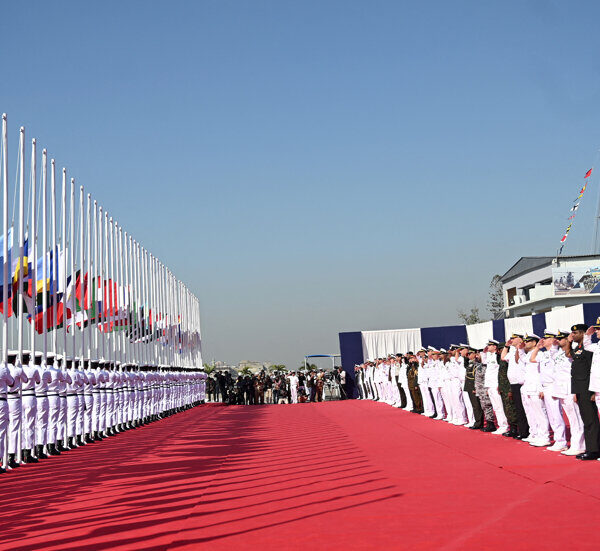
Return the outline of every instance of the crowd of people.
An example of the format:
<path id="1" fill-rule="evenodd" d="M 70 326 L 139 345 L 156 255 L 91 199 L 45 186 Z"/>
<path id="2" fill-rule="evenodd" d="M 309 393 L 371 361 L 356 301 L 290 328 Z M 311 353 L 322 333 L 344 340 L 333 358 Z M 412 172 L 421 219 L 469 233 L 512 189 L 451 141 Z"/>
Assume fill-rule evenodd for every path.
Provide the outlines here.
<path id="1" fill-rule="evenodd" d="M 545 330 L 543 336 L 514 333 L 506 343 L 491 339 L 482 350 L 464 344 L 450 345 L 448 349 L 424 348 L 416 352 L 398 353 L 355 366 L 355 379 L 360 399 L 375 400 L 438 420 L 526 442 L 530 445 L 584 460 L 600 459 L 600 420 L 598 416 L 600 401 L 600 344 L 591 342 L 594 335 L 600 339 L 600 317 L 594 325 L 576 324 L 568 331 Z"/>
<path id="2" fill-rule="evenodd" d="M 117 362 L 74 359 L 48 353 L 45 363 L 41 353 L 24 352 L 21 359 L 15 352 L 9 352 L 8 365 L 0 364 L 0 460 L 3 464 L 0 472 L 16 468 L 22 463 L 33 463 L 78 447 L 97 442 L 121 432 L 139 427 L 202 403 L 204 396 L 206 374 L 198 370 L 183 369 L 144 365 L 121 364 Z"/>
<path id="3" fill-rule="evenodd" d="M 334 389 L 339 389 L 340 398 L 344 400 L 346 396 L 345 379 L 345 372 L 339 367 L 331 373 L 327 373 L 323 370 L 300 371 L 287 373 L 277 372 L 270 374 L 263 370 L 256 374 L 239 375 L 235 379 L 229 372 L 223 373 L 217 373 L 208 377 L 206 383 L 206 392 L 208 401 L 223 402 L 233 405 L 278 404 L 314 402 L 320 402 L 324 400 L 326 387 L 331 395 Z"/>

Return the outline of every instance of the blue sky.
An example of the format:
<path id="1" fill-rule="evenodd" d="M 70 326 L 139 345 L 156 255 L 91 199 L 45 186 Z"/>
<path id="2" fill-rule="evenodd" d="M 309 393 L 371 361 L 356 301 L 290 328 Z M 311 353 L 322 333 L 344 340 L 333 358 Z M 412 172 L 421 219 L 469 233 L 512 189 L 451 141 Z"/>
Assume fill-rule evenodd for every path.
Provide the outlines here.
<path id="1" fill-rule="evenodd" d="M 598 111 L 600 96 L 598 19 L 600 7 L 596 2 L 379 2 L 200 1 L 196 2 L 8 3 L 0 23 L 1 65 L 0 110 L 8 113 L 13 135 L 21 124 L 140 241 L 186 281 L 202 302 L 204 357 L 234 362 L 245 359 L 298 365 L 304 354 L 336 351 L 338 331 L 439 325 L 457 322 L 457 309 L 484 304 L 491 275 L 505 272 L 520 256 L 554 254 L 567 223 L 568 211 L 600 146 Z M 564 253 L 590 253 L 600 174 L 589 185 Z"/>

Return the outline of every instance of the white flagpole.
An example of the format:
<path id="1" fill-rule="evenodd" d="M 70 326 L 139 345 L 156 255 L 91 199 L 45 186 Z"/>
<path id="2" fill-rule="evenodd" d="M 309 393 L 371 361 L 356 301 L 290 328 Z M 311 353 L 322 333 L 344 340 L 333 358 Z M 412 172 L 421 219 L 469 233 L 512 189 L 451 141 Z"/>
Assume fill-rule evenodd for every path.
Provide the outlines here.
<path id="1" fill-rule="evenodd" d="M 126 354 L 126 361 L 133 364 L 133 360 L 131 348 L 131 335 L 132 327 L 131 310 L 133 302 L 131 294 L 130 281 L 130 268 L 129 264 L 130 252 L 130 240 L 126 230 L 124 233 L 124 248 L 123 246 L 124 262 L 125 290 L 125 295 L 127 296 L 126 319 L 126 324 L 124 332 L 124 339 Z"/>
<path id="2" fill-rule="evenodd" d="M 105 278 L 105 257 L 104 234 L 103 211 L 102 207 L 99 207 L 99 229 L 98 233 L 99 247 L 99 271 L 101 283 L 100 294 L 102 307 L 98 315 L 101 346 L 101 352 L 100 359 L 104 361 L 106 360 L 105 343 L 105 322 L 106 302 L 105 291 L 106 287 Z"/>
<path id="3" fill-rule="evenodd" d="M 83 369 L 85 354 L 85 311 L 84 307 L 85 297 L 85 273 L 84 228 L 85 222 L 84 218 L 85 214 L 84 209 L 84 186 L 80 186 L 79 216 L 80 244 L 79 270 L 80 272 L 80 285 L 81 293 L 80 300 L 81 322 L 81 327 L 80 331 L 81 335 L 80 356 L 81 358 L 80 369 Z M 75 333 L 76 326 L 74 323 L 73 330 Z"/>
<path id="4" fill-rule="evenodd" d="M 153 255 L 149 253 L 149 271 L 150 293 L 152 319 L 151 330 L 151 351 L 153 358 L 153 363 L 158 364 L 158 358 L 156 342 L 156 322 L 157 318 L 156 305 L 156 298 L 155 277 L 154 266 L 155 264 Z"/>
<path id="5" fill-rule="evenodd" d="M 75 300 L 76 282 L 75 259 L 76 248 L 75 241 L 75 179 L 71 177 L 71 189 L 70 212 L 70 245 L 71 251 L 70 260 L 71 282 L 71 312 L 72 334 L 71 338 L 72 348 L 72 355 L 73 367 L 75 367 L 76 345 L 76 335 L 75 331 L 76 327 L 75 323 L 76 319 L 76 309 Z"/>
<path id="6" fill-rule="evenodd" d="M 52 296 L 52 310 L 51 321 L 53 329 L 52 338 L 52 350 L 55 355 L 57 354 L 58 311 L 57 298 L 57 286 L 59 282 L 58 276 L 59 274 L 58 264 L 59 260 L 57 252 L 57 247 L 56 232 L 57 228 L 56 221 L 56 199 L 55 162 L 53 158 L 51 161 L 51 201 L 52 245 L 52 269 L 53 273 Z"/>
<path id="7" fill-rule="evenodd" d="M 94 280 L 92 276 L 92 267 L 91 244 L 92 239 L 91 228 L 91 195 L 87 194 L 87 252 L 86 256 L 87 272 L 87 280 L 85 280 L 85 291 L 83 299 L 86 315 L 91 309 L 91 298 L 96 294 L 92 292 L 93 288 Z M 89 362 L 89 367 L 91 370 L 92 350 L 92 320 L 88 318 L 86 330 L 87 332 L 87 339 L 88 345 L 87 350 L 87 354 Z M 85 297 L 89 297 L 87 303 Z"/>
<path id="8" fill-rule="evenodd" d="M 71 247 L 67 248 L 66 231 L 67 216 L 66 203 L 67 174 L 65 168 L 62 169 L 62 194 L 61 198 L 62 202 L 62 218 L 61 222 L 62 226 L 62 244 L 63 252 L 61 264 L 62 264 L 62 285 L 63 295 L 62 299 L 63 311 L 63 356 L 62 369 L 66 368 L 67 348 L 67 323 L 68 319 L 67 314 L 67 256 L 71 251 Z"/>
<path id="9" fill-rule="evenodd" d="M 119 353 L 119 358 L 122 368 L 124 360 L 124 327 L 122 313 L 125 303 L 123 284 L 122 259 L 122 229 L 115 221 L 116 258 L 117 297 L 117 315 L 119 332 L 117 333 Z"/>
<path id="10" fill-rule="evenodd" d="M 94 223 L 93 227 L 94 241 L 94 265 L 95 279 L 94 283 L 95 287 L 95 301 L 94 308 L 96 316 L 95 324 L 94 339 L 95 356 L 94 359 L 99 360 L 98 339 L 98 335 L 100 324 L 100 311 L 98 307 L 99 298 L 102 298 L 99 294 L 100 271 L 98 262 L 99 258 L 98 253 L 98 207 L 96 199 L 94 202 Z"/>
<path id="11" fill-rule="evenodd" d="M 116 362 L 116 346 L 114 330 L 115 307 L 114 286 L 114 267 L 113 226 L 112 216 L 109 221 L 109 250 L 110 254 L 109 259 L 109 273 L 108 277 L 110 284 L 110 288 L 109 297 L 111 297 L 110 304 L 109 321 L 110 335 L 110 347 L 109 345 L 110 360 L 113 365 L 113 370 Z"/>
<path id="12" fill-rule="evenodd" d="M 43 254 L 42 261 L 43 280 L 42 291 L 42 319 L 43 342 L 43 359 L 44 365 L 47 365 L 48 344 L 47 309 L 48 308 L 47 299 L 48 259 L 47 232 L 47 152 L 45 148 L 42 153 L 42 243 Z M 32 324 L 35 328 L 35 316 Z"/>
<path id="13" fill-rule="evenodd" d="M 3 248 L 3 322 L 2 335 L 3 357 L 4 365 L 8 364 L 8 291 L 9 287 L 8 282 L 9 272 L 8 249 L 8 153 L 7 122 L 7 114 L 2 114 L 2 169 L 3 191 L 3 233 L 4 237 Z M 3 459 L 3 464 L 7 463 Z M 12 248 L 13 252 L 14 255 L 14 248 Z"/>
<path id="14" fill-rule="evenodd" d="M 23 356 L 23 299 L 22 295 L 23 289 L 24 253 L 24 189 L 25 185 L 24 180 L 25 163 L 24 159 L 25 153 L 25 129 L 21 126 L 20 133 L 20 141 L 19 145 L 20 153 L 20 168 L 19 183 L 19 267 L 16 296 L 18 303 L 18 312 L 19 316 L 18 327 L 18 336 L 17 340 L 18 346 L 18 364 L 22 366 Z"/>
<path id="15" fill-rule="evenodd" d="M 103 255 L 104 255 L 105 273 L 104 283 L 105 291 L 105 300 L 104 315 L 103 340 L 105 341 L 106 349 L 106 360 L 110 362 L 111 357 L 110 350 L 111 345 L 109 332 L 110 324 L 109 318 L 110 316 L 110 302 L 109 297 L 110 285 L 109 281 L 110 277 L 109 268 L 109 249 L 108 245 L 109 229 L 108 212 L 105 211 L 104 222 L 104 233 L 105 249 Z"/>
<path id="16" fill-rule="evenodd" d="M 37 293 L 37 216 L 36 208 L 37 200 L 36 194 L 37 188 L 37 157 L 36 140 L 32 139 L 31 170 L 31 224 L 29 234 L 29 257 L 31 260 L 31 274 L 27 274 L 30 281 L 31 303 L 32 312 L 30 312 L 32 322 L 30 326 L 30 363 L 34 364 L 35 352 L 35 316 Z"/>

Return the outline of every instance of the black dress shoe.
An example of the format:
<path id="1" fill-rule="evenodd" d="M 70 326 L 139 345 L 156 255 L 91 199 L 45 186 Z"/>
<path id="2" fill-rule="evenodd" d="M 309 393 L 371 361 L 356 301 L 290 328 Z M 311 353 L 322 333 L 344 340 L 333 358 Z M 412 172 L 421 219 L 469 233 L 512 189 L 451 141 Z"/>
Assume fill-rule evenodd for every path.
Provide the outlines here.
<path id="1" fill-rule="evenodd" d="M 521 435 L 517 434 L 517 435 L 512 438 L 514 438 L 520 440 L 522 440 L 529 437 L 529 435 Z"/>
<path id="2" fill-rule="evenodd" d="M 44 446 L 42 445 L 37 445 L 36 448 L 36 455 L 38 459 L 47 459 L 48 457 L 48 455 L 44 453 Z"/>
<path id="3" fill-rule="evenodd" d="M 485 428 L 482 429 L 483 432 L 487 432 L 488 433 L 496 431 L 496 427 L 494 423 L 488 423 Z"/>
<path id="4" fill-rule="evenodd" d="M 8 461 L 7 466 L 11 468 L 12 469 L 18 468 L 20 465 L 17 461 L 16 463 L 15 454 L 8 454 Z"/>
<path id="5" fill-rule="evenodd" d="M 2 474 L 6 473 L 6 470 L 4 468 L 0 467 L 0 474 Z"/>
<path id="6" fill-rule="evenodd" d="M 476 425 L 468 427 L 469 429 L 474 430 L 481 430 L 483 427 L 483 425 L 479 424 L 477 425 Z"/>
<path id="7" fill-rule="evenodd" d="M 600 453 L 598 452 L 586 452 L 576 456 L 577 459 L 584 460 L 596 460 L 600 457 Z"/>

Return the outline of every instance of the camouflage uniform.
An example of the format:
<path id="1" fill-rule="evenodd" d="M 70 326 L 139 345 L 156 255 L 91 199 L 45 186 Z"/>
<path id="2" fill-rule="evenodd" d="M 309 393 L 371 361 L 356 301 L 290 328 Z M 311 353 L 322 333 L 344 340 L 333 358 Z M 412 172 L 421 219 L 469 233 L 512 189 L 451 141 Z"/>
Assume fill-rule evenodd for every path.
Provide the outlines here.
<path id="1" fill-rule="evenodd" d="M 418 362 L 410 362 L 410 363 L 407 369 L 407 376 L 409 388 L 413 403 L 413 407 L 415 411 L 420 413 L 424 411 L 423 408 L 422 396 L 421 395 L 418 384 Z"/>
<path id="2" fill-rule="evenodd" d="M 486 366 L 480 362 L 475 362 L 475 386 L 476 394 L 479 398 L 484 414 L 485 420 L 489 423 L 494 423 L 494 414 L 492 405 L 486 389 L 484 385 Z"/>
<path id="3" fill-rule="evenodd" d="M 507 374 L 508 366 L 508 362 L 499 360 L 499 371 L 498 376 L 499 392 L 502 398 L 504 411 L 511 428 L 516 427 L 517 421 L 517 414 L 513 400 L 509 396 L 511 389 Z"/>

